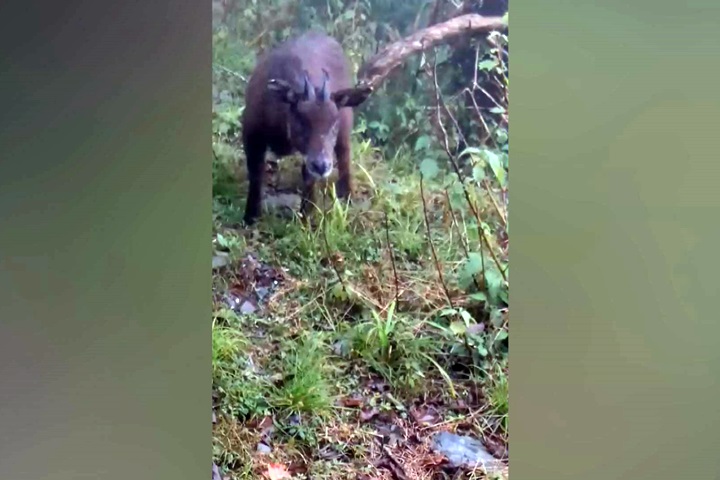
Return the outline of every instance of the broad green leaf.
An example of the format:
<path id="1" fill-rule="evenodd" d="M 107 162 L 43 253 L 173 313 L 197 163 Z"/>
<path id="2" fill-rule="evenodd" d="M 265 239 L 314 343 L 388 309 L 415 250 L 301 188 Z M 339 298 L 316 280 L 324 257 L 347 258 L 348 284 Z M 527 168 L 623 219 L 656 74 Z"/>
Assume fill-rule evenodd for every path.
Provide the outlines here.
<path id="1" fill-rule="evenodd" d="M 426 135 L 421 135 L 416 141 L 416 143 L 414 149 L 416 151 L 426 149 L 430 146 L 431 142 L 431 138 L 430 137 Z"/>
<path id="2" fill-rule="evenodd" d="M 507 143 L 508 141 L 508 135 L 506 130 L 502 129 L 499 129 L 495 130 L 495 138 L 498 143 L 503 144 Z"/>
<path id="3" fill-rule="evenodd" d="M 484 165 L 480 163 L 476 163 L 474 167 L 473 168 L 473 179 L 477 182 L 479 183 L 483 181 L 486 177 Z"/>
<path id="4" fill-rule="evenodd" d="M 499 298 L 500 293 L 503 286 L 503 279 L 500 273 L 494 268 L 487 268 L 485 272 L 485 280 L 488 290 L 491 299 L 496 303 Z"/>
<path id="5" fill-rule="evenodd" d="M 466 155 L 471 155 L 469 156 L 477 155 L 481 155 L 484 150 L 480 148 L 474 147 L 468 147 L 462 151 L 459 155 L 459 159 Z"/>
<path id="6" fill-rule="evenodd" d="M 348 297 L 342 284 L 338 282 L 333 287 L 331 291 L 332 296 L 337 299 L 340 300 L 347 300 Z"/>
<path id="7" fill-rule="evenodd" d="M 503 323 L 503 316 L 501 311 L 497 309 L 495 309 L 490 313 L 490 318 L 491 322 L 494 327 L 498 328 L 502 327 Z"/>
<path id="8" fill-rule="evenodd" d="M 482 154 L 483 158 L 487 161 L 495 176 L 501 185 L 501 186 L 505 186 L 505 171 L 503 167 L 502 162 L 498 154 L 490 150 L 484 150 Z"/>
<path id="9" fill-rule="evenodd" d="M 459 280 L 463 287 L 469 286 L 472 282 L 474 275 L 482 271 L 482 258 L 479 253 L 473 252 L 468 255 L 468 258 L 460 272 L 459 276 Z"/>
<path id="10" fill-rule="evenodd" d="M 478 63 L 478 69 L 482 71 L 488 71 L 498 66 L 498 63 L 496 59 L 489 59 L 487 60 L 483 60 Z"/>
<path id="11" fill-rule="evenodd" d="M 450 324 L 450 330 L 456 335 L 463 335 L 466 331 L 466 326 L 464 322 L 460 321 L 455 321 Z"/>
<path id="12" fill-rule="evenodd" d="M 487 298 L 484 292 L 477 292 L 470 295 L 469 294 L 469 298 L 476 301 L 487 302 Z"/>
<path id="13" fill-rule="evenodd" d="M 499 294 L 499 299 L 506 304 L 510 304 L 509 303 L 508 293 L 507 290 L 501 290 Z"/>
<path id="14" fill-rule="evenodd" d="M 420 171 L 423 176 L 427 179 L 432 179 L 438 174 L 439 170 L 437 163 L 434 159 L 428 158 L 421 162 L 420 167 Z"/>
<path id="15" fill-rule="evenodd" d="M 470 313 L 465 310 L 461 310 L 460 313 L 461 316 L 467 325 L 473 322 L 474 320 Z"/>
<path id="16" fill-rule="evenodd" d="M 466 264 L 466 269 L 469 273 L 473 275 L 479 273 L 482 269 L 482 263 L 483 265 L 482 257 L 479 253 L 475 252 L 469 252 Z"/>
<path id="17" fill-rule="evenodd" d="M 491 150 L 474 147 L 468 147 L 460 153 L 459 158 L 469 154 L 475 161 L 478 157 L 483 160 L 488 164 L 489 164 L 495 176 L 503 187 L 505 185 L 506 173 L 503 166 L 503 162 L 500 156 L 495 152 Z"/>

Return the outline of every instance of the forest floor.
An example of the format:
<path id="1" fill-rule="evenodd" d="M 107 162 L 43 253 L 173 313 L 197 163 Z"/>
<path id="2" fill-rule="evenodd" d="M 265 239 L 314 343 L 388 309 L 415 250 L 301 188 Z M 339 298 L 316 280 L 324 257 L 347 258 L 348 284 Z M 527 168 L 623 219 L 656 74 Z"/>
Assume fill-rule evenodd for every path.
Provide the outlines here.
<path id="1" fill-rule="evenodd" d="M 241 197 L 214 199 L 213 338 L 213 453 L 221 479 L 301 478 L 324 479 L 380 479 L 507 478 L 508 434 L 507 309 L 490 310 L 458 284 L 463 262 L 457 238 L 448 224 L 445 197 L 429 185 L 421 196 L 418 176 L 399 162 L 384 160 L 367 142 L 354 145 L 355 197 L 350 207 L 327 200 L 329 211 L 316 213 L 311 227 L 296 218 L 299 164 L 292 158 L 275 165 L 268 181 L 268 210 L 252 230 L 240 227 L 245 181 L 240 172 L 233 187 Z M 433 444 L 434 435 L 443 430 L 479 440 L 485 451 L 501 461 L 492 466 L 456 467 Z M 482 339 L 482 345 L 473 343 L 472 338 Z"/>

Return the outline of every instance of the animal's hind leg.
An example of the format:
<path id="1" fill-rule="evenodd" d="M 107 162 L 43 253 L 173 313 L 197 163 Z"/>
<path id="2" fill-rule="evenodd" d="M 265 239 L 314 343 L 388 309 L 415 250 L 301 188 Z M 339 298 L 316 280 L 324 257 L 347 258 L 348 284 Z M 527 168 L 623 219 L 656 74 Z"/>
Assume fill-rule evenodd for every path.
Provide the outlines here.
<path id="1" fill-rule="evenodd" d="M 350 157 L 350 142 L 349 135 L 341 135 L 336 144 L 335 149 L 335 154 L 337 159 L 338 173 L 338 179 L 336 183 L 336 196 L 340 199 L 345 200 L 349 199 L 352 188 L 352 183 L 350 167 L 351 158 Z"/>
<path id="2" fill-rule="evenodd" d="M 266 147 L 263 145 L 254 144 L 250 142 L 245 142 L 246 161 L 248 173 L 249 186 L 246 205 L 244 220 L 247 225 L 253 225 L 261 213 L 262 195 L 263 185 L 265 177 L 265 155 Z"/>

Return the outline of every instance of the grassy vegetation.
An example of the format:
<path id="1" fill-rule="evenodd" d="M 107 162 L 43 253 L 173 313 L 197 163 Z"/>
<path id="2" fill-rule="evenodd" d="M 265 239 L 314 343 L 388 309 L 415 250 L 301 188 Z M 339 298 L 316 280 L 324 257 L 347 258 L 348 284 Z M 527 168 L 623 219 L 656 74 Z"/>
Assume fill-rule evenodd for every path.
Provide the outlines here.
<path id="1" fill-rule="evenodd" d="M 297 216 L 296 209 L 271 208 L 252 230 L 240 226 L 246 189 L 243 152 L 237 141 L 242 82 L 253 65 L 254 54 L 232 48 L 260 35 L 260 43 L 267 41 L 260 26 L 241 35 L 221 25 L 216 28 L 215 51 L 216 63 L 213 136 L 214 248 L 229 253 L 230 264 L 214 271 L 213 354 L 214 460 L 229 479 L 261 478 L 270 464 L 280 464 L 299 479 L 395 478 L 383 462 L 399 463 L 407 478 L 442 478 L 442 464 L 430 451 L 426 440 L 435 430 L 449 430 L 483 439 L 492 452 L 504 451 L 508 441 L 508 342 L 507 179 L 507 147 L 505 142 L 453 148 L 449 155 L 432 126 L 386 124 L 377 100 L 360 111 L 353 140 L 354 200 L 348 205 L 334 200 L 331 190 L 324 192 L 324 209 L 316 212 L 309 224 Z M 367 9 L 332 24 L 335 31 L 345 31 L 353 58 L 361 58 L 371 46 L 353 42 L 368 24 L 373 2 L 363 2 Z M 283 159 L 268 180 L 268 196 L 300 189 L 298 159 Z M 432 86 L 425 81 L 425 96 L 418 94 L 413 104 L 398 104 L 393 118 L 407 111 L 406 118 L 420 118 L 433 103 Z M 397 89 L 377 93 L 384 99 L 398 99 Z M 250 1 L 233 24 L 242 26 Z M 283 2 L 268 3 L 267 11 L 283 6 Z M 477 472 L 466 472 L 467 478 L 485 478 Z M 447 134 L 457 147 L 457 134 Z M 461 168 L 461 180 L 451 161 Z"/>

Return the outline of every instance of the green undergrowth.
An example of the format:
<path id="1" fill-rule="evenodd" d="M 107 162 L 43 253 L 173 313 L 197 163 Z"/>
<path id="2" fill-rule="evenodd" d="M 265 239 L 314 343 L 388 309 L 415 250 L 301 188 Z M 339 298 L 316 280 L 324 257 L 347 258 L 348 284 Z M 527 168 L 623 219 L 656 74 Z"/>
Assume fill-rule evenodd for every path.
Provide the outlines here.
<path id="1" fill-rule="evenodd" d="M 413 163 L 411 151 L 387 160 L 365 140 L 354 141 L 355 192 L 352 203 L 346 205 L 332 198 L 332 190 L 325 192 L 325 211 L 317 210 L 307 223 L 295 213 L 267 211 L 255 227 L 246 230 L 239 225 L 246 186 L 242 179 L 235 181 L 235 195 L 215 197 L 215 249 L 229 251 L 236 264 L 249 253 L 262 263 L 283 270 L 287 278 L 260 312 L 240 316 L 218 303 L 213 326 L 213 383 L 221 411 L 239 427 L 270 417 L 276 430 L 276 441 L 286 442 L 282 454 L 320 449 L 329 432 L 352 420 L 341 400 L 365 391 L 368 382 L 386 382 L 395 401 L 383 407 L 399 412 L 416 399 L 432 397 L 448 402 L 466 398 L 472 390 L 482 390 L 486 415 L 499 417 L 506 436 L 508 408 L 507 369 L 507 286 L 487 251 L 466 252 L 467 245 L 480 245 L 476 225 L 470 225 L 471 216 L 454 190 L 457 181 L 451 172 L 438 173 L 420 183 L 420 168 L 409 168 Z M 229 458 L 244 452 L 246 462 L 255 456 L 254 437 L 240 446 L 216 448 L 216 459 L 240 477 L 239 460 Z M 369 453 L 369 444 L 348 444 L 355 457 Z M 221 289 L 229 284 L 227 272 L 215 274 L 215 285 Z M 479 206 L 483 200 L 479 187 L 475 190 Z"/>

